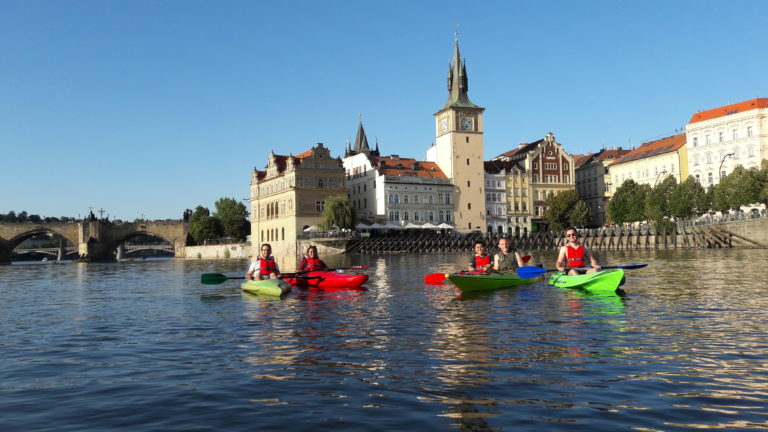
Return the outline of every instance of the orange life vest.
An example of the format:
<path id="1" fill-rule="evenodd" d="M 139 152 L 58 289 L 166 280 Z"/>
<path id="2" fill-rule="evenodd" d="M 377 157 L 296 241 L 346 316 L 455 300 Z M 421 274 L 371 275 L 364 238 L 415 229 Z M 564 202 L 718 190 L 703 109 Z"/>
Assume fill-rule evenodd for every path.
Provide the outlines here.
<path id="1" fill-rule="evenodd" d="M 269 258 L 265 259 L 263 257 L 259 257 L 260 267 L 259 271 L 260 275 L 264 276 L 268 276 L 271 274 L 276 272 L 276 263 L 273 257 L 270 256 Z"/>
<path id="2" fill-rule="evenodd" d="M 491 256 L 489 255 L 484 256 L 486 257 L 480 257 L 476 255 L 474 256 L 475 264 L 474 268 L 490 265 L 491 261 Z"/>
<path id="3" fill-rule="evenodd" d="M 567 243 L 567 267 L 585 267 L 584 252 L 584 246 L 580 245 L 575 248 L 571 247 L 571 245 Z"/>
<path id="4" fill-rule="evenodd" d="M 323 268 L 322 261 L 318 258 L 311 258 L 307 257 L 306 259 L 305 257 L 306 263 L 306 265 L 304 269 L 307 271 L 313 271 L 322 270 Z"/>

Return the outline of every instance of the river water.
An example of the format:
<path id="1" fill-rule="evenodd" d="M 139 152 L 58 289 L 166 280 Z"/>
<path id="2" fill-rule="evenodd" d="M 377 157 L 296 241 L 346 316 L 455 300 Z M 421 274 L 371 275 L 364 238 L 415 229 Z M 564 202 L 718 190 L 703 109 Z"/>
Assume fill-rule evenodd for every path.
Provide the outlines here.
<path id="1" fill-rule="evenodd" d="M 201 272 L 241 275 L 248 264 L 244 261 L 156 260 L 107 264 L 17 265 L 0 266 L 0 431 L 90 431 L 118 429 L 135 431 L 286 430 L 336 431 L 455 430 L 478 431 L 675 431 L 700 429 L 743 430 L 768 429 L 768 290 L 764 281 L 768 260 L 767 250 L 699 250 L 689 251 L 608 252 L 597 255 L 606 264 L 651 263 L 646 269 L 628 270 L 624 296 L 590 297 L 575 291 L 550 287 L 544 282 L 462 298 L 450 283 L 434 286 L 423 284 L 424 274 L 463 268 L 468 255 L 444 254 L 330 257 L 331 265 L 371 265 L 367 291 L 294 292 L 283 299 L 263 298 L 240 292 L 238 280 L 213 286 L 199 284 Z M 533 262 L 552 263 L 553 253 L 533 256 Z"/>

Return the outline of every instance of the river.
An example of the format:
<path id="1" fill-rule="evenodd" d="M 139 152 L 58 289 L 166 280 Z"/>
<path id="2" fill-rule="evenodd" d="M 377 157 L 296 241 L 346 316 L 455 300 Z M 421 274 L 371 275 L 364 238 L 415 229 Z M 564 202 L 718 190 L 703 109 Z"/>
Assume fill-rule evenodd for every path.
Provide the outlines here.
<path id="1" fill-rule="evenodd" d="M 201 272 L 242 275 L 248 263 L 236 260 L 144 260 L 127 263 L 0 266 L 0 429 L 4 431 L 97 431 L 118 429 L 135 431 L 278 430 L 335 431 L 455 430 L 470 431 L 676 431 L 700 429 L 739 430 L 768 429 L 768 288 L 763 280 L 768 264 L 767 250 L 688 250 L 597 253 L 603 264 L 650 263 L 645 269 L 628 270 L 624 296 L 590 297 L 576 291 L 550 287 L 544 282 L 462 298 L 452 284 L 424 285 L 424 274 L 463 268 L 468 254 L 441 254 L 329 257 L 330 265 L 371 265 L 366 291 L 293 292 L 284 299 L 262 298 L 241 292 L 236 279 L 219 285 L 200 285 Z M 532 262 L 552 264 L 553 252 L 535 255 Z"/>

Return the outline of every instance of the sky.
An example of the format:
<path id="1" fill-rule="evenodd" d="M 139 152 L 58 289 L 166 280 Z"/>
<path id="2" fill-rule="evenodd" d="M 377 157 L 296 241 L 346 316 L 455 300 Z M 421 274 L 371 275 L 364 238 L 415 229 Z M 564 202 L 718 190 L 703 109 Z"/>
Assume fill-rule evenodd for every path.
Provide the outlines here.
<path id="1" fill-rule="evenodd" d="M 768 95 L 765 18 L 768 14 L 767 1 L 479 1 L 300 1 L 88 0 L 13 0 L 0 3 L 0 213 L 25 211 L 43 216 L 85 216 L 91 207 L 114 219 L 179 219 L 185 209 L 200 205 L 213 209 L 218 198 L 248 199 L 251 171 L 265 168 L 269 153 L 298 154 L 321 142 L 342 158 L 347 141 L 353 140 L 360 117 L 372 146 L 377 142 L 382 153 L 423 159 L 436 134 L 433 116 L 448 98 L 446 79 L 456 31 L 468 71 L 470 100 L 484 108 L 484 151 L 486 160 L 552 132 L 568 153 L 587 153 L 618 146 L 627 147 L 679 133 L 695 112 Z"/>

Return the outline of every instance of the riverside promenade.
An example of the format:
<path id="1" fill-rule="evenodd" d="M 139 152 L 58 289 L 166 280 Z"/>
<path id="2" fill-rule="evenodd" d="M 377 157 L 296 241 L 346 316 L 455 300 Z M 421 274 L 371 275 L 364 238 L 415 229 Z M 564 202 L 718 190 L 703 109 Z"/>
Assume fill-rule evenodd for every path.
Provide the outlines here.
<path id="1" fill-rule="evenodd" d="M 646 250 L 669 249 L 738 248 L 768 248 L 768 219 L 765 214 L 751 215 L 745 213 L 726 217 L 678 221 L 674 233 L 660 234 L 651 226 L 613 227 L 580 230 L 582 243 L 595 250 Z M 476 241 L 483 240 L 493 252 L 501 235 L 480 233 L 464 234 L 441 234 L 436 232 L 420 230 L 406 230 L 381 234 L 371 237 L 356 237 L 347 239 L 345 254 L 368 254 L 448 252 L 470 251 Z M 563 245 L 563 231 L 547 231 L 518 236 L 510 236 L 511 247 L 517 250 L 554 250 Z M 317 242 L 322 242 L 324 238 L 312 238 Z"/>

